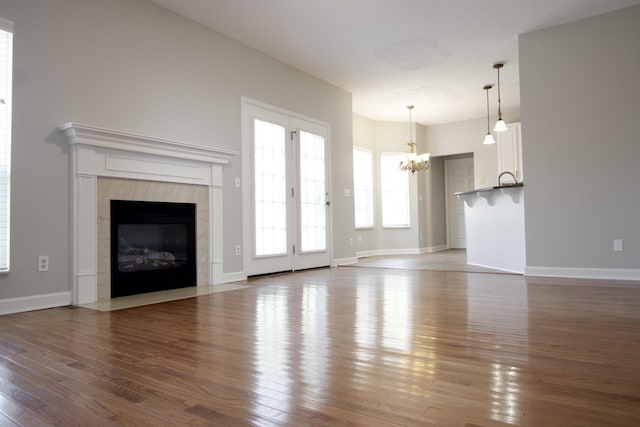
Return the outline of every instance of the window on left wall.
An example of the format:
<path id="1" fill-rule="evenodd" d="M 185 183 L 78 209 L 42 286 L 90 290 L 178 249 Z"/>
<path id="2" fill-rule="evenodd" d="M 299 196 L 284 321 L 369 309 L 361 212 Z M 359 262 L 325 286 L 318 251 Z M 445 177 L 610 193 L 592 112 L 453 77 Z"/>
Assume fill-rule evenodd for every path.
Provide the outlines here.
<path id="1" fill-rule="evenodd" d="M 13 35 L 13 24 L 9 21 L 0 19 L 0 273 L 9 271 L 10 263 L 10 193 L 11 159 L 12 113 Z"/>
<path id="2" fill-rule="evenodd" d="M 382 228 L 410 228 L 410 206 L 409 183 L 409 173 L 400 170 L 399 166 L 400 162 L 406 159 L 406 155 L 399 153 L 381 153 L 380 158 L 380 171 L 382 214 Z"/>
<path id="3" fill-rule="evenodd" d="M 373 155 L 371 151 L 363 148 L 354 147 L 353 152 L 354 194 L 355 220 L 355 224 L 356 228 L 372 228 L 374 219 L 373 204 Z"/>

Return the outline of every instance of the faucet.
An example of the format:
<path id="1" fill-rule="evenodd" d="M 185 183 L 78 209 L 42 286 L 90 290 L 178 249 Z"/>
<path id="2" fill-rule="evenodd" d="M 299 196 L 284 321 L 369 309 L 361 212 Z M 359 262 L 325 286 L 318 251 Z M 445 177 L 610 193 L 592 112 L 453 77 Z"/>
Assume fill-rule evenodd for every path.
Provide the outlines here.
<path id="1" fill-rule="evenodd" d="M 512 172 L 507 171 L 503 171 L 505 172 L 500 173 L 498 177 L 498 187 L 500 187 L 502 186 L 501 181 L 502 176 L 506 174 L 511 176 L 513 178 L 514 182 L 514 184 L 517 184 L 517 180 L 515 176 Z"/>

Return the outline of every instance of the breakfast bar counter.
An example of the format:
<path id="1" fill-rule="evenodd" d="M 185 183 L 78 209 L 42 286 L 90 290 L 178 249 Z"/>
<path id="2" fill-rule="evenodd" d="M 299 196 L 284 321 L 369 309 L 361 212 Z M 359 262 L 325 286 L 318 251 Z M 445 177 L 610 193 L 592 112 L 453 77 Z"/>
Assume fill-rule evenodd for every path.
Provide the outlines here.
<path id="1" fill-rule="evenodd" d="M 464 202 L 465 226 L 468 264 L 523 274 L 526 262 L 525 253 L 524 202 L 524 183 L 515 183 L 495 187 L 483 188 L 455 194 Z"/>

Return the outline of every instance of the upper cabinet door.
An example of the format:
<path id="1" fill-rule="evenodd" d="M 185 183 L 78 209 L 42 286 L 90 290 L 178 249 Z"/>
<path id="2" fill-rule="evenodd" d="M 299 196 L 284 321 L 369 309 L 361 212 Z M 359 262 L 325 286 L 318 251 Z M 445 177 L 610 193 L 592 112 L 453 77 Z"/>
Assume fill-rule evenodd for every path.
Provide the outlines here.
<path id="1" fill-rule="evenodd" d="M 508 131 L 495 133 L 497 137 L 498 171 L 499 174 L 506 171 L 513 173 L 516 177 L 518 182 L 522 182 L 524 178 L 523 174 L 522 159 L 521 132 L 521 122 L 507 124 Z M 510 176 L 506 175 L 502 179 L 502 184 L 514 182 Z"/>

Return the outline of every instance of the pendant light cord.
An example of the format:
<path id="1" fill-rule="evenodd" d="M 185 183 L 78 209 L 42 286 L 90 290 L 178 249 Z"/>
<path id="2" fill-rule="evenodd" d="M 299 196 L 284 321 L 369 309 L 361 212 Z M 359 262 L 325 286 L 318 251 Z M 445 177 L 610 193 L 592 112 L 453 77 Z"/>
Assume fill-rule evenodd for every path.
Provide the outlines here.
<path id="1" fill-rule="evenodd" d="M 413 106 L 408 106 L 407 108 L 409 109 L 410 117 L 410 142 L 413 142 L 413 137 L 412 120 L 412 112 Z"/>
<path id="2" fill-rule="evenodd" d="M 412 119 L 412 109 L 414 108 L 413 104 L 406 107 L 409 109 L 410 119 L 410 140 L 408 144 L 410 153 L 414 153 L 414 143 L 413 138 Z"/>
<path id="3" fill-rule="evenodd" d="M 485 86 L 486 93 L 487 113 L 487 125 L 488 135 L 490 132 L 490 122 L 489 103 L 489 89 L 491 89 L 491 86 Z"/>

